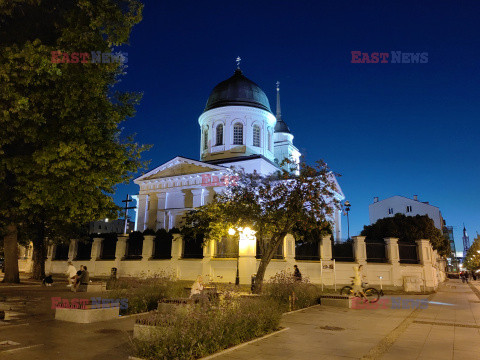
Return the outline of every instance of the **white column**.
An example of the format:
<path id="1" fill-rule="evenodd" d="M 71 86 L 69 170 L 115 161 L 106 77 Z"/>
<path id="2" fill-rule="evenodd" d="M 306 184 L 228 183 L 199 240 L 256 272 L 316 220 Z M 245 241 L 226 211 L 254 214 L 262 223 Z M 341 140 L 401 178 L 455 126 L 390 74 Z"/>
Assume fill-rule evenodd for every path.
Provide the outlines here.
<path id="1" fill-rule="evenodd" d="M 341 210 L 337 210 L 339 211 L 335 211 L 334 220 L 335 235 L 335 239 L 336 241 L 340 241 L 341 239 Z"/>
<path id="2" fill-rule="evenodd" d="M 193 196 L 193 206 L 194 208 L 199 207 L 205 205 L 208 201 L 209 190 L 202 188 L 198 188 L 200 189 L 191 189 Z"/>
<path id="3" fill-rule="evenodd" d="M 144 231 L 146 228 L 146 219 L 148 195 L 138 195 L 138 199 L 137 216 L 136 214 L 137 221 L 135 227 L 137 231 Z"/>
<path id="4" fill-rule="evenodd" d="M 147 207 L 146 216 L 146 228 L 153 229 L 151 230 L 156 230 L 157 212 L 158 201 L 157 198 L 157 194 L 152 194 L 148 195 L 148 201 L 149 207 Z"/>

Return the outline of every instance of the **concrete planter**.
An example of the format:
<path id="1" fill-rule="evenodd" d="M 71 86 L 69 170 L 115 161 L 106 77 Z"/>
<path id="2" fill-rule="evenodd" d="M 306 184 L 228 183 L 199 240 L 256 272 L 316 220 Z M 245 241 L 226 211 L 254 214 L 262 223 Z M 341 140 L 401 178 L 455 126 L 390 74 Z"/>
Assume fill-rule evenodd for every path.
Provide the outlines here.
<path id="1" fill-rule="evenodd" d="M 102 308 L 96 309 L 80 309 L 58 308 L 55 311 L 55 319 L 69 322 L 80 323 L 91 323 L 103 321 L 111 320 L 119 318 L 119 313 L 120 309 L 117 305 L 117 307 Z"/>

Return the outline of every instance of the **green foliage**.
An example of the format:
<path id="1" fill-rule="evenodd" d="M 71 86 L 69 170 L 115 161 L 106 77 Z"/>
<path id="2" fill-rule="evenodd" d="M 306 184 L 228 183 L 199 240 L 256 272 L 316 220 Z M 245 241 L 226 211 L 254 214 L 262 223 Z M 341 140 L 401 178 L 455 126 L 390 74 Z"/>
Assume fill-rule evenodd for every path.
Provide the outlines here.
<path id="1" fill-rule="evenodd" d="M 135 114 L 135 108 L 140 98 L 139 94 L 113 91 L 113 87 L 125 72 L 125 66 L 115 62 L 107 64 L 77 63 L 51 63 L 51 51 L 68 52 L 113 51 L 115 46 L 127 43 L 132 27 L 141 20 L 142 4 L 135 0 L 102 0 L 94 3 L 90 1 L 56 0 L 44 1 L 9 2 L 0 9 L 2 47 L 0 47 L 0 99 L 2 106 L 0 113 L 0 190 L 7 195 L 0 205 L 0 218 L 6 222 L 46 228 L 49 233 L 60 233 L 65 223 L 85 223 L 103 217 L 115 218 L 118 210 L 111 197 L 117 184 L 126 181 L 141 167 L 140 154 L 146 147 L 135 143 L 131 137 L 121 135 L 118 125 Z"/>
<path id="2" fill-rule="evenodd" d="M 172 277 L 166 274 L 161 274 L 152 278 L 143 279 L 133 278 L 124 278 L 116 280 L 110 280 L 107 287 L 112 290 L 111 295 L 112 298 L 128 298 L 128 309 L 121 309 L 121 314 L 132 314 L 145 312 L 157 309 L 158 301 L 165 298 L 171 298 L 182 297 L 184 290 L 184 284 L 173 280 Z"/>
<path id="3" fill-rule="evenodd" d="M 433 220 L 426 215 L 406 216 L 402 214 L 394 214 L 396 216 L 380 219 L 374 224 L 365 226 L 361 233 L 362 236 L 366 236 L 366 241 L 383 241 L 384 238 L 389 237 L 399 238 L 399 241 L 412 242 L 421 239 L 429 239 L 433 247 L 440 255 L 445 256 L 450 255 L 450 243 L 448 239 L 440 230 L 435 227 Z"/>
<path id="4" fill-rule="evenodd" d="M 278 273 L 267 282 L 263 288 L 263 294 L 274 301 L 278 303 L 281 308 L 285 311 L 303 308 L 317 304 L 321 293 L 320 289 L 316 285 L 309 283 L 308 279 L 303 278 L 300 282 L 294 278 L 292 273 L 283 271 Z M 294 304 L 292 301 L 294 297 Z"/>
<path id="5" fill-rule="evenodd" d="M 0 205 L 0 227 L 12 224 L 26 228 L 22 231 L 34 234 L 34 277 L 41 277 L 45 249 L 44 238 L 61 241 L 71 224 L 84 224 L 100 218 L 116 218 L 119 209 L 112 199 L 116 184 L 128 181 L 139 168 L 146 165 L 140 161 L 140 154 L 148 147 L 137 144 L 131 136 L 122 135 L 119 124 L 135 115 L 135 108 L 141 98 L 140 94 L 115 91 L 114 87 L 125 73 L 126 66 L 119 63 L 52 63 L 52 52 L 113 52 L 119 46 L 127 44 L 132 27 L 141 20 L 142 4 L 136 0 L 101 0 L 93 2 L 86 0 L 29 0 L 2 2 L 0 9 L 0 105 L 0 191 L 2 198 Z"/>
<path id="6" fill-rule="evenodd" d="M 269 333 L 278 329 L 281 317 L 281 312 L 276 303 L 270 300 L 262 299 L 237 299 L 219 307 L 208 307 L 190 306 L 171 313 L 151 313 L 147 319 L 139 320 L 144 324 L 155 324 L 155 339 L 151 341 L 144 341 L 134 340 L 134 346 L 135 356 L 147 359 L 196 359 Z"/>
<path id="7" fill-rule="evenodd" d="M 469 270 L 475 270 L 480 268 L 480 253 L 479 255 L 480 247 L 480 235 L 477 235 L 469 249 L 468 249 L 464 263 L 464 266 Z"/>

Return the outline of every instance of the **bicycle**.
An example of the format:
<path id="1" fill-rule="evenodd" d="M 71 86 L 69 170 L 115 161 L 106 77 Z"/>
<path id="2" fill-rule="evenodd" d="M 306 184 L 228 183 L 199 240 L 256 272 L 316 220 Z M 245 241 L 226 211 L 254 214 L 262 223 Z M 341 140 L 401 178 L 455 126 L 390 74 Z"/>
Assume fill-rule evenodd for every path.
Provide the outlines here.
<path id="1" fill-rule="evenodd" d="M 374 303 L 378 301 L 381 295 L 381 293 L 376 289 L 372 287 L 366 288 L 367 283 L 362 282 L 362 292 L 354 291 L 353 286 L 353 279 L 352 281 L 352 286 L 345 286 L 340 290 L 340 294 L 343 295 L 359 297 L 371 303 Z"/>

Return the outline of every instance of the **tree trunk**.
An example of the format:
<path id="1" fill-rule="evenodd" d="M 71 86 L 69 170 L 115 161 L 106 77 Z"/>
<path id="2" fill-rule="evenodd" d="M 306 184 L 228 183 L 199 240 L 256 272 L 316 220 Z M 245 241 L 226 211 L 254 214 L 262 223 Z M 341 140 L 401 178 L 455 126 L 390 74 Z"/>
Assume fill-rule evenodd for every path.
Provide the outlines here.
<path id="1" fill-rule="evenodd" d="M 18 258 L 17 228 L 16 224 L 11 224 L 7 226 L 7 233 L 4 239 L 4 245 L 5 267 L 5 275 L 3 281 L 5 283 L 19 283 L 20 281 L 19 277 Z"/>
<path id="2" fill-rule="evenodd" d="M 263 285 L 264 278 L 267 267 L 284 238 L 287 235 L 281 234 L 274 242 L 270 242 L 266 247 L 269 249 L 262 256 L 255 280 L 253 292 L 257 294 L 261 293 Z"/>
<path id="3" fill-rule="evenodd" d="M 42 280 L 45 276 L 45 267 L 46 251 L 46 247 L 44 233 L 44 229 L 42 225 L 39 225 L 39 227 L 35 237 L 33 240 L 33 253 L 32 257 L 33 263 L 33 267 L 32 278 L 38 280 Z"/>

